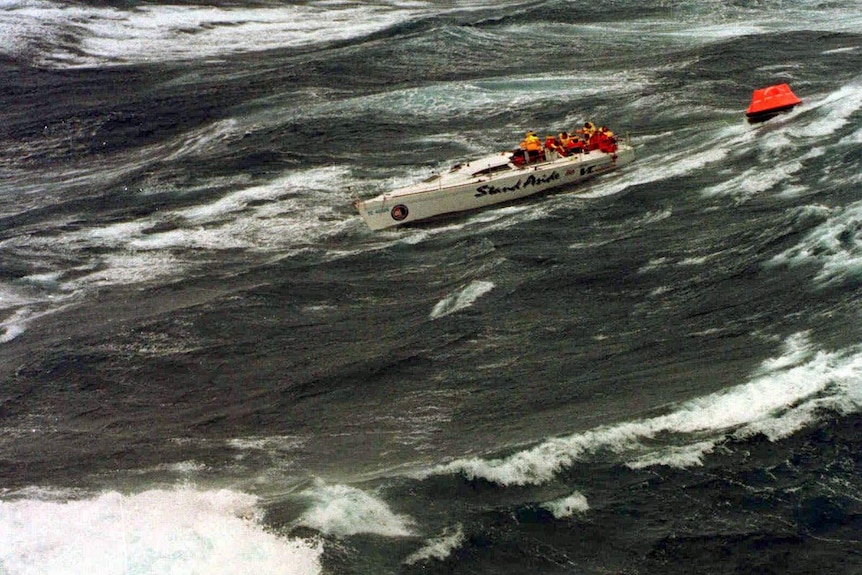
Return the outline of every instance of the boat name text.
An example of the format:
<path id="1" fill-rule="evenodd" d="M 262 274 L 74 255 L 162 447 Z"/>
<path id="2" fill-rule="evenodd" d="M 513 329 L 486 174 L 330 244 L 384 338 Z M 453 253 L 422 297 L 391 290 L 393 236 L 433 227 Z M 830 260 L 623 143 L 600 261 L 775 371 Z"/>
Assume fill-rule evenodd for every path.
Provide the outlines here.
<path id="1" fill-rule="evenodd" d="M 550 174 L 542 176 L 531 175 L 522 180 L 519 180 L 511 186 L 498 187 L 493 185 L 484 185 L 477 188 L 474 197 L 480 197 L 488 195 L 494 195 L 504 193 L 510 193 L 518 190 L 547 184 L 555 181 L 561 178 L 559 173 L 555 171 Z"/>

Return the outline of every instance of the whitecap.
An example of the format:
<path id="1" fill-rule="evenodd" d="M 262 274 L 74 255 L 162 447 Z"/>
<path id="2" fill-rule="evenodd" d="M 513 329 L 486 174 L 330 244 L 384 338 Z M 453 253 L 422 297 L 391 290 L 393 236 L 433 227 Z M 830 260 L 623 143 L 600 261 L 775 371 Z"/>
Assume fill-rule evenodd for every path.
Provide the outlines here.
<path id="1" fill-rule="evenodd" d="M 474 281 L 459 291 L 449 295 L 435 305 L 429 316 L 432 320 L 446 316 L 471 306 L 480 297 L 492 290 L 495 286 L 492 282 L 482 281 Z"/>
<path id="2" fill-rule="evenodd" d="M 862 234 L 859 229 L 862 218 L 862 202 L 857 202 L 842 208 L 835 208 L 829 211 L 819 207 L 819 215 L 828 215 L 826 220 L 812 230 L 794 246 L 775 256 L 767 264 L 792 267 L 813 264 L 819 266 L 820 270 L 814 281 L 823 285 L 838 283 L 846 279 L 862 277 Z"/>
<path id="3" fill-rule="evenodd" d="M 744 438 L 760 433 L 772 440 L 783 438 L 816 421 L 822 413 L 838 411 L 844 413 L 858 411 L 862 405 L 862 347 L 832 352 L 819 350 L 809 343 L 805 334 L 796 334 L 788 340 L 783 356 L 767 359 L 749 382 L 683 403 L 667 415 L 606 426 L 567 436 L 551 438 L 533 447 L 502 458 L 488 459 L 478 458 L 460 459 L 431 469 L 425 475 L 458 473 L 470 479 L 482 479 L 503 485 L 541 484 L 552 480 L 556 474 L 600 450 L 619 453 L 630 458 L 630 465 L 637 467 L 660 464 L 684 467 L 699 464 L 703 455 L 729 434 Z M 676 438 L 675 444 L 663 449 L 648 449 L 642 443 L 659 437 Z"/>
<path id="4" fill-rule="evenodd" d="M 322 573 L 320 542 L 289 538 L 278 535 L 264 525 L 256 496 L 229 490 L 201 491 L 185 487 L 172 490 L 153 490 L 127 495 L 112 491 L 89 498 L 80 498 L 74 493 L 40 493 L 11 501 L 0 501 L 0 563 L 6 572 L 18 575 L 37 575 L 52 573 L 103 575 L 185 573 L 233 573 L 239 575 L 310 575 Z"/>
<path id="5" fill-rule="evenodd" d="M 465 537 L 462 525 L 458 524 L 453 528 L 448 528 L 442 532 L 439 536 L 427 540 L 422 547 L 407 557 L 404 561 L 405 564 L 410 565 L 434 559 L 441 561 L 449 557 L 452 551 L 460 547 L 465 541 Z"/>
<path id="6" fill-rule="evenodd" d="M 817 111 L 813 121 L 789 128 L 790 134 L 797 137 L 814 138 L 821 139 L 836 132 L 850 122 L 852 116 L 862 109 L 862 86 L 858 79 L 854 82 L 843 86 L 820 101 L 814 102 L 809 107 Z M 806 104 L 804 109 L 810 105 Z"/>
<path id="7" fill-rule="evenodd" d="M 576 514 L 584 513 L 589 510 L 589 505 L 585 496 L 577 491 L 568 496 L 542 504 L 542 507 L 550 511 L 555 518 L 560 519 L 570 517 Z"/>
<path id="8" fill-rule="evenodd" d="M 37 0 L 17 0 L 0 12 L 0 53 L 29 56 L 43 66 L 64 67 L 98 66 L 208 58 L 290 47 L 294 48 L 352 39 L 382 30 L 423 13 L 422 7 L 388 6 L 384 4 L 343 4 L 322 2 L 264 7 L 225 7 L 182 5 L 141 5 L 132 10 L 109 7 L 70 5 Z"/>
<path id="9" fill-rule="evenodd" d="M 408 516 L 396 514 L 379 498 L 357 488 L 345 485 L 329 485 L 319 482 L 312 488 L 304 491 L 299 495 L 310 501 L 310 506 L 298 520 L 298 524 L 315 529 L 325 534 L 344 537 L 362 533 L 374 534 L 389 537 L 403 537 L 412 535 L 413 520 Z"/>
<path id="10" fill-rule="evenodd" d="M 15 339 L 25 331 L 27 322 L 31 319 L 29 310 L 25 308 L 16 310 L 16 311 L 2 321 L 0 321 L 0 343 L 7 343 Z"/>

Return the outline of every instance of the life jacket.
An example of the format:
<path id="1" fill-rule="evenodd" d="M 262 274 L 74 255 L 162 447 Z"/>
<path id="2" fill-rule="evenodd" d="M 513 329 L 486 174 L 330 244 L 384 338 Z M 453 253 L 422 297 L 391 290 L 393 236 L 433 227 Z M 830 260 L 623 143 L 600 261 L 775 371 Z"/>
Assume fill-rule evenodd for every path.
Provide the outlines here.
<path id="1" fill-rule="evenodd" d="M 607 153 L 612 153 L 616 151 L 617 147 L 615 138 L 613 138 L 612 132 L 606 131 L 600 131 L 596 133 L 597 146 L 600 151 Z"/>
<path id="2" fill-rule="evenodd" d="M 542 147 L 541 142 L 537 136 L 533 134 L 527 136 L 521 144 L 522 147 L 528 151 L 541 151 Z"/>
<path id="3" fill-rule="evenodd" d="M 571 138 L 566 146 L 566 149 L 575 153 L 579 153 L 583 151 L 584 147 L 584 143 L 578 138 Z"/>

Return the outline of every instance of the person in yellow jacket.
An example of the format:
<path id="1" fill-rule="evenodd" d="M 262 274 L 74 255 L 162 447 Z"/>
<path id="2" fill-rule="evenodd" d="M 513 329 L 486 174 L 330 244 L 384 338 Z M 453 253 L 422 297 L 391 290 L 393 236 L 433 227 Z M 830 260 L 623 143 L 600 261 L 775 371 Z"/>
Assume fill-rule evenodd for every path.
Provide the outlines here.
<path id="1" fill-rule="evenodd" d="M 520 145 L 527 153 L 527 162 L 533 162 L 538 161 L 542 150 L 542 143 L 538 136 L 534 132 L 529 131 Z"/>
<path id="2" fill-rule="evenodd" d="M 585 122 L 583 128 L 577 131 L 578 133 L 583 134 L 587 142 L 595 134 L 597 130 L 594 124 L 588 121 L 589 122 Z"/>
<path id="3" fill-rule="evenodd" d="M 534 132 L 531 131 L 526 133 L 525 139 L 521 143 L 522 148 L 528 151 L 541 151 L 542 147 L 542 144 L 539 138 Z"/>

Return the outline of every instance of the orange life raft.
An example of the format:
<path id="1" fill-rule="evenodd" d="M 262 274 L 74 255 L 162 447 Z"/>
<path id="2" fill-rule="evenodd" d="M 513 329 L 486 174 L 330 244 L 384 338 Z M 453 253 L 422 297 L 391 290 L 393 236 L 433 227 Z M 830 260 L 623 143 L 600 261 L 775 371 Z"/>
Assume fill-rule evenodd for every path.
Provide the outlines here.
<path id="1" fill-rule="evenodd" d="M 746 112 L 747 119 L 751 123 L 762 122 L 791 109 L 802 102 L 792 91 L 788 84 L 784 83 L 760 89 L 754 90 L 751 103 Z"/>

